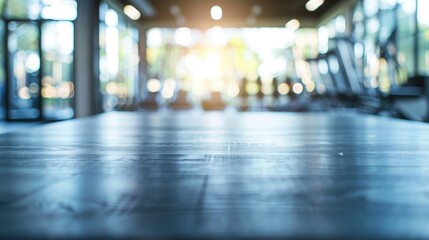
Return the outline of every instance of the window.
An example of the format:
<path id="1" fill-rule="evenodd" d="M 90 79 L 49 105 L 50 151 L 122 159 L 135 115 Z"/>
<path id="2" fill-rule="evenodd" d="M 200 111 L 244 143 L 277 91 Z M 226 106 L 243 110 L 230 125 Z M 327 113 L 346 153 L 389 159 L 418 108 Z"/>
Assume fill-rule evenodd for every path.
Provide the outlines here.
<path id="1" fill-rule="evenodd" d="M 377 15 L 379 8 L 379 1 L 375 0 L 364 0 L 363 3 L 363 7 L 364 13 L 366 17 L 373 17 Z"/>
<path id="2" fill-rule="evenodd" d="M 378 40 L 378 34 L 380 30 L 380 20 L 378 16 L 379 10 L 379 3 L 378 1 L 370 0 L 364 0 L 363 3 L 363 7 L 365 19 L 365 40 L 367 44 L 372 46 L 373 47 Z"/>
<path id="3" fill-rule="evenodd" d="M 7 109 L 6 116 L 12 120 L 55 120 L 68 119 L 74 117 L 73 102 L 74 91 L 73 78 L 74 27 L 73 22 L 77 15 L 77 4 L 75 0 L 5 0 L 2 15 L 4 20 L 4 27 L 7 41 L 4 55 L 7 59 L 6 80 L 9 86 L 6 90 L 7 100 L 5 104 Z M 1 90 L 1 79 L 0 81 L 0 92 Z"/>
<path id="4" fill-rule="evenodd" d="M 353 11 L 352 21 L 353 25 L 353 34 L 359 39 L 363 39 L 365 33 L 364 18 L 363 7 L 361 2 L 358 2 L 355 7 Z"/>
<path id="5" fill-rule="evenodd" d="M 73 109 L 73 104 L 72 100 L 74 95 L 73 72 L 73 57 L 74 45 L 73 40 L 74 28 L 73 23 L 66 21 L 57 21 L 55 22 L 48 22 L 42 25 L 42 51 L 43 57 L 42 87 L 43 111 L 44 116 L 51 119 L 65 119 L 72 118 L 74 114 Z"/>
<path id="6" fill-rule="evenodd" d="M 115 109 L 118 106 L 137 99 L 139 94 L 138 81 L 139 49 L 138 47 L 139 35 L 138 29 L 125 17 L 120 14 L 106 3 L 102 3 L 100 7 L 100 90 L 103 96 L 103 108 L 107 111 Z"/>
<path id="7" fill-rule="evenodd" d="M 419 50 L 418 53 L 419 67 L 418 65 L 419 70 L 419 74 L 424 75 L 429 75 L 429 15 L 426 10 L 429 9 L 429 1 L 425 0 L 418 0 L 418 21 L 419 33 L 418 46 Z"/>
<path id="8" fill-rule="evenodd" d="M 416 0 L 401 0 L 397 2 L 399 3 L 398 13 L 398 34 L 397 38 L 398 56 L 398 60 L 401 65 L 405 66 L 409 76 L 415 75 L 416 65 L 415 46 L 416 24 L 416 20 L 415 16 L 416 12 Z"/>
<path id="9" fill-rule="evenodd" d="M 39 93 L 40 85 L 40 56 L 39 52 L 38 41 L 40 39 L 37 22 L 18 22 L 12 21 L 7 23 L 7 36 L 8 34 L 7 43 L 8 47 L 7 52 L 8 62 L 8 79 L 9 83 L 7 91 L 8 91 L 8 117 L 11 119 L 38 119 L 40 116 L 40 97 Z"/>
<path id="10" fill-rule="evenodd" d="M 4 15 L 7 19 L 29 19 L 34 20 L 41 19 L 64 20 L 72 20 L 76 19 L 77 15 L 77 4 L 75 0 L 5 0 Z"/>
<path id="11" fill-rule="evenodd" d="M 394 33 L 394 29 L 395 29 L 397 24 L 396 19 L 396 0 L 381 0 L 380 3 L 380 9 L 379 13 L 380 21 L 379 42 L 382 44 L 386 42 Z"/>
<path id="12" fill-rule="evenodd" d="M 205 30 L 193 28 L 152 28 L 147 33 L 147 52 L 148 74 L 151 80 L 147 82 L 147 95 L 157 94 L 157 102 L 161 105 L 168 106 L 180 92 L 187 92 L 187 100 L 197 105 L 209 98 L 213 92 L 220 92 L 225 103 L 230 105 L 241 104 L 240 95 L 249 108 L 272 103 L 275 97 L 273 93 L 281 84 L 282 94 L 286 94 L 285 89 L 298 78 L 302 79 L 302 83 L 307 93 L 311 93 L 316 90 L 314 80 L 309 72 L 311 66 L 302 59 L 315 57 L 318 52 L 317 37 L 318 39 L 318 30 L 302 28 L 296 31 L 286 28 L 224 28 L 217 26 Z M 320 28 L 319 32 L 325 35 L 319 35 L 319 40 L 324 43 L 327 49 L 329 28 Z M 345 28 L 341 18 L 338 24 L 340 30 Z M 287 96 L 278 98 L 283 100 L 287 101 Z M 326 50 L 321 47 L 321 51 Z"/>

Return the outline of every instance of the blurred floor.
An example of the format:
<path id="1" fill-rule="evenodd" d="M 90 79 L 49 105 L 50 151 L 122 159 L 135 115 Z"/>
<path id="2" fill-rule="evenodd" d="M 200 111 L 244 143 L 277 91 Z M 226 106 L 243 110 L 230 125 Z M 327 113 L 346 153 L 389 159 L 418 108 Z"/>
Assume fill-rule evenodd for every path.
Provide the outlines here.
<path id="1" fill-rule="evenodd" d="M 205 113 L 192 112 L 110 113 L 88 118 L 37 126 L 28 130 L 0 136 L 0 238 L 11 239 L 23 238 L 104 239 L 169 239 L 173 238 L 190 239 L 273 239 L 297 238 L 302 239 L 334 238 L 339 239 L 429 239 L 429 203 L 429 126 L 425 124 L 357 114 L 305 113 Z"/>

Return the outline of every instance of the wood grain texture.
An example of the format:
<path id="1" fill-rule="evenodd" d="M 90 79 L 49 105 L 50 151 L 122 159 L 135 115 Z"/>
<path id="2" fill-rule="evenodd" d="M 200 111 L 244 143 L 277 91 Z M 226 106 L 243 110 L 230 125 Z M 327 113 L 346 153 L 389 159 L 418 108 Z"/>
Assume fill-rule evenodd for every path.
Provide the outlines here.
<path id="1" fill-rule="evenodd" d="M 84 239 L 105 238 L 195 238 L 235 238 L 239 239 L 260 238 L 334 238 L 429 239 L 429 125 L 364 115 L 247 113 L 234 114 L 179 112 L 175 113 L 110 113 L 88 118 L 33 127 L 19 132 L 0 135 L 0 238 L 69 238 Z"/>

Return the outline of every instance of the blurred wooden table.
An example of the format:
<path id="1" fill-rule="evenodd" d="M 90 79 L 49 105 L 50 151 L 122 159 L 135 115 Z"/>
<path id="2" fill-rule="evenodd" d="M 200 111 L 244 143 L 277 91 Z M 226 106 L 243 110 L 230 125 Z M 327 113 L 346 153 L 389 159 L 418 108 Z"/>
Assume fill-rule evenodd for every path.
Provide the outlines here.
<path id="1" fill-rule="evenodd" d="M 78 239 L 111 238 L 176 238 L 190 239 L 214 238 L 260 239 L 295 237 L 300 238 L 422 238 L 429 239 L 429 125 L 363 115 L 342 116 L 333 114 L 247 113 L 226 114 L 211 113 L 179 112 L 175 113 L 109 113 L 94 117 L 33 127 L 19 132 L 0 135 L 0 238 L 74 238 Z"/>

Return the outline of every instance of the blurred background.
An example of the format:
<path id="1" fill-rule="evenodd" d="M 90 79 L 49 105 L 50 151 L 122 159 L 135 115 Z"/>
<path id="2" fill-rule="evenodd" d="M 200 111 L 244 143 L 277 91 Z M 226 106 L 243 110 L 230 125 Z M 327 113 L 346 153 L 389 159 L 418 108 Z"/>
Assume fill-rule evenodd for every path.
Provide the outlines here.
<path id="1" fill-rule="evenodd" d="M 228 111 L 355 111 L 427 122 L 428 117 L 429 33 L 429 15 L 424 13 L 429 7 L 427 0 L 207 0 L 0 0 L 0 62 L 0 119 L 12 121 L 54 121 L 86 116 L 107 111 L 161 111 L 165 110 Z"/>

